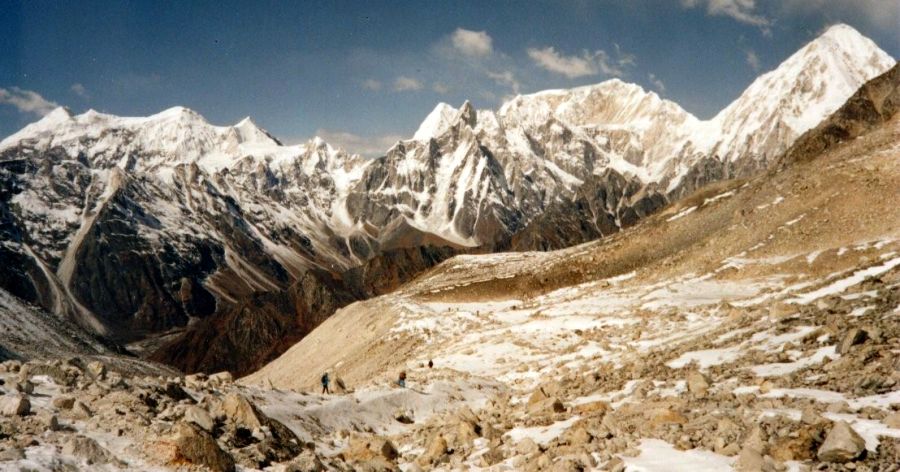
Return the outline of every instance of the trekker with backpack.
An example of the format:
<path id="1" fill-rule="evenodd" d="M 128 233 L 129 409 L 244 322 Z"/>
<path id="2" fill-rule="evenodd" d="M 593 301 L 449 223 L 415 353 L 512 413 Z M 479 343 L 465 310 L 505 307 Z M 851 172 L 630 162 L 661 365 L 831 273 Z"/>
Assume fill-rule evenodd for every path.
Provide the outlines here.
<path id="1" fill-rule="evenodd" d="M 327 372 L 326 372 L 321 376 L 322 392 L 324 394 L 330 394 L 329 385 L 330 381 L 329 376 Z"/>

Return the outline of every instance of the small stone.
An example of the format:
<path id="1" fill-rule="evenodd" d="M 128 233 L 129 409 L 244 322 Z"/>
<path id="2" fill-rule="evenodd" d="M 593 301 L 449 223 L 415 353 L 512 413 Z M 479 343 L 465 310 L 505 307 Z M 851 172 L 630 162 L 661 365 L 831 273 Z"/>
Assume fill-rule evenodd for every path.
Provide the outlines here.
<path id="1" fill-rule="evenodd" d="M 770 393 L 775 386 L 773 382 L 769 380 L 766 380 L 761 383 L 759 387 L 759 391 L 761 394 L 765 394 Z"/>

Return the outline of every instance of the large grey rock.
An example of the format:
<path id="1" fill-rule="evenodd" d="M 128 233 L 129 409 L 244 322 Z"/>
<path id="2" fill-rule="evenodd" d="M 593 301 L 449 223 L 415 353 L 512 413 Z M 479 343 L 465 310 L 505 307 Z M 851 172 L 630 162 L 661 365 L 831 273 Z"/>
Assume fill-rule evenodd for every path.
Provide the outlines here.
<path id="1" fill-rule="evenodd" d="M 817 456 L 820 460 L 827 462 L 845 463 L 859 458 L 865 452 L 865 441 L 846 421 L 837 421 L 829 432 L 818 451 Z"/>

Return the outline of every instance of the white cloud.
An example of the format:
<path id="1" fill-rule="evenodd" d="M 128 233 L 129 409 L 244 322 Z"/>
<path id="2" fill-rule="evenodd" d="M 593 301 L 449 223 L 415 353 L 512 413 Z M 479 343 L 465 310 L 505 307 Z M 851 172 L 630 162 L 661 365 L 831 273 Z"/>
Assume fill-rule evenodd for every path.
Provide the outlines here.
<path id="1" fill-rule="evenodd" d="M 485 31 L 472 31 L 461 28 L 457 28 L 451 36 L 451 41 L 454 48 L 465 55 L 476 57 L 487 57 L 493 52 L 492 39 Z"/>
<path id="2" fill-rule="evenodd" d="M 368 157 L 377 157 L 382 155 L 399 140 L 403 139 L 401 135 L 388 134 L 384 135 L 367 137 L 344 131 L 339 131 L 323 129 L 318 129 L 315 134 L 320 137 L 333 146 L 339 147 L 350 153 L 359 154 Z"/>
<path id="3" fill-rule="evenodd" d="M 756 72 L 760 71 L 761 65 L 760 60 L 756 52 L 749 48 L 746 52 L 746 63 Z"/>
<path id="4" fill-rule="evenodd" d="M 664 82 L 660 79 L 653 73 L 648 73 L 648 80 L 653 86 L 660 94 L 664 94 L 666 92 L 666 88 Z"/>
<path id="5" fill-rule="evenodd" d="M 382 88 L 382 83 L 379 81 L 371 78 L 363 81 L 362 83 L 362 87 L 367 90 L 377 91 Z"/>
<path id="6" fill-rule="evenodd" d="M 46 99 L 36 92 L 19 88 L 14 86 L 9 88 L 0 88 L 0 104 L 6 104 L 14 107 L 20 112 L 43 116 L 61 105 Z"/>
<path id="7" fill-rule="evenodd" d="M 395 79 L 393 87 L 395 91 L 401 92 L 404 91 L 417 91 L 425 88 L 421 81 L 417 80 L 417 79 L 405 76 L 400 76 Z"/>
<path id="8" fill-rule="evenodd" d="M 446 85 L 440 82 L 435 82 L 432 86 L 432 90 L 439 94 L 447 94 L 450 90 L 449 86 Z"/>
<path id="9" fill-rule="evenodd" d="M 550 46 L 542 48 L 529 48 L 527 52 L 530 58 L 539 66 L 549 71 L 563 75 L 569 78 L 597 75 L 599 73 L 610 76 L 624 76 L 624 68 L 635 64 L 635 59 L 633 55 L 619 53 L 619 59 L 613 60 L 604 50 L 598 50 L 593 52 L 583 51 L 581 55 L 565 56 L 556 51 L 554 47 Z"/>
<path id="10" fill-rule="evenodd" d="M 881 28 L 888 28 L 892 30 L 898 30 L 897 26 L 900 22 L 900 4 L 893 0 L 780 0 L 780 13 L 784 15 L 817 15 L 827 11 L 832 17 L 847 17 L 864 19 Z"/>
<path id="11" fill-rule="evenodd" d="M 700 6 L 705 6 L 708 15 L 713 16 L 724 16 L 729 17 L 739 22 L 760 27 L 767 34 L 771 25 L 771 20 L 757 12 L 756 0 L 681 0 L 682 6 L 686 8 L 694 8 Z"/>
<path id="12" fill-rule="evenodd" d="M 89 94 L 86 88 L 80 83 L 74 83 L 69 89 L 78 96 L 85 99 L 89 98 Z"/>
<path id="13" fill-rule="evenodd" d="M 513 73 L 509 70 L 501 72 L 495 72 L 487 71 L 488 77 L 492 79 L 495 83 L 507 86 L 511 89 L 514 94 L 518 94 L 520 89 L 520 83 L 516 79 Z"/>

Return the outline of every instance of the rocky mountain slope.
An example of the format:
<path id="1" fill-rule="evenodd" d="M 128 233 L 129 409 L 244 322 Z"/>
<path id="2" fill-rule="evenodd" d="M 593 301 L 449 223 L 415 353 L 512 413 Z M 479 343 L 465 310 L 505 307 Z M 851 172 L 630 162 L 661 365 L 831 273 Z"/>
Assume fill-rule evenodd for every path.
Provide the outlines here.
<path id="1" fill-rule="evenodd" d="M 397 408 L 416 421 L 399 432 L 391 422 L 358 425 L 395 444 L 400 454 L 378 457 L 406 469 L 707 471 L 736 470 L 893 470 L 900 455 L 900 380 L 896 352 L 900 345 L 900 206 L 900 115 L 868 115 L 865 134 L 829 147 L 825 154 L 787 164 L 783 171 L 711 185 L 618 234 L 566 250 L 455 257 L 393 293 L 344 307 L 280 358 L 240 383 L 303 391 L 313 390 L 325 370 L 354 390 L 390 389 L 399 372 L 406 371 L 410 395 L 425 394 L 441 382 L 497 381 L 501 394 L 476 408 L 462 400 L 450 411 L 421 418 L 412 402 Z M 863 90 L 892 90 L 888 74 L 875 80 Z M 331 439 L 350 458 L 352 449 L 339 433 Z M 811 141 L 832 128 L 824 125 L 803 138 Z M 261 396 L 261 404 L 277 404 Z"/>
<path id="2" fill-rule="evenodd" d="M 859 115 L 857 138 L 831 144 L 823 155 L 784 161 L 782 171 L 711 184 L 616 235 L 560 251 L 455 256 L 393 292 L 340 309 L 276 361 L 234 384 L 229 373 L 183 376 L 120 372 L 115 366 L 78 359 L 0 363 L 0 470 L 257 470 L 280 471 L 367 470 L 597 470 L 655 472 L 824 470 L 891 471 L 900 460 L 900 322 L 900 115 Z M 320 394 L 319 375 L 330 372 L 332 393 Z M 862 90 L 893 90 L 884 75 Z M 823 125 L 802 138 L 814 143 L 831 128 Z M 396 385 L 399 372 L 406 372 L 406 389 Z"/>
<path id="3" fill-rule="evenodd" d="M 61 108 L 0 142 L 0 199 L 0 288 L 143 354 L 187 370 L 249 372 L 273 358 L 342 305 L 394 289 L 423 270 L 453 254 L 559 248 L 615 233 L 706 183 L 763 169 L 801 134 L 827 116 L 867 80 L 889 69 L 895 61 L 849 26 L 835 26 L 755 82 L 714 120 L 700 121 L 676 105 L 636 86 L 613 80 L 596 85 L 516 97 L 495 112 L 440 104 L 411 139 L 398 143 L 376 160 L 349 155 L 317 138 L 301 145 L 284 146 L 248 118 L 233 126 L 213 126 L 195 112 L 178 106 L 147 118 L 124 118 L 90 111 L 76 116 Z M 255 326 L 253 334 L 239 328 Z"/>

